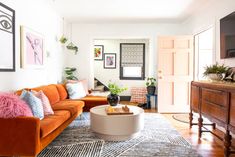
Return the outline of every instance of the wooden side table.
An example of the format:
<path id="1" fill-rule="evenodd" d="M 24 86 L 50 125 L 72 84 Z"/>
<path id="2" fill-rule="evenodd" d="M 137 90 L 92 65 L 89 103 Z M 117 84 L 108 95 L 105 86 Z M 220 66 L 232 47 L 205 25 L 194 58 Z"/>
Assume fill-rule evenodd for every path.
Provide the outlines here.
<path id="1" fill-rule="evenodd" d="M 157 95 L 156 94 L 152 95 L 150 94 L 146 94 L 147 102 L 147 108 L 150 109 L 151 109 L 151 99 L 150 101 L 151 97 L 154 97 L 155 101 L 155 107 L 157 110 Z"/>

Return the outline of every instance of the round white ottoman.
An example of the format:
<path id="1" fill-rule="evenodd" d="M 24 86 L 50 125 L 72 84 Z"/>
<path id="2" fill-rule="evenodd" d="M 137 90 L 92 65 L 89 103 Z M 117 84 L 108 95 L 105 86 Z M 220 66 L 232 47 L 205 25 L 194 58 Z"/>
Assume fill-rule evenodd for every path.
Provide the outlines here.
<path id="1" fill-rule="evenodd" d="M 129 139 L 134 137 L 138 135 L 138 134 L 144 127 L 144 110 L 141 108 L 134 106 L 127 106 L 131 109 L 129 110 L 135 114 L 131 115 L 107 115 L 105 109 L 105 108 L 109 106 L 110 105 L 104 105 L 100 106 L 94 107 L 90 109 L 90 114 L 91 118 L 90 122 L 91 130 L 99 137 L 105 140 L 112 141 L 120 141 Z M 121 106 L 123 105 L 118 105 Z"/>

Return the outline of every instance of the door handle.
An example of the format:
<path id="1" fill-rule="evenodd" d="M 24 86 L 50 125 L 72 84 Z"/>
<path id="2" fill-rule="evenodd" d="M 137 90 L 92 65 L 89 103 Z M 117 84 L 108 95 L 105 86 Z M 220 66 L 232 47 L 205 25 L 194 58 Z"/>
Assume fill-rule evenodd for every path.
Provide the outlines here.
<path id="1" fill-rule="evenodd" d="M 162 73 L 161 69 L 160 71 L 159 69 L 158 73 Z"/>

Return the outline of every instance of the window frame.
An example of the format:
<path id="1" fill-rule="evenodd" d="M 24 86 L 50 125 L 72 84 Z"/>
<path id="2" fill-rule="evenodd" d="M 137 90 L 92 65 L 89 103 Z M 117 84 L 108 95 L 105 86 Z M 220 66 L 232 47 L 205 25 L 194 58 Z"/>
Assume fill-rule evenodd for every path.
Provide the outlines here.
<path id="1" fill-rule="evenodd" d="M 145 43 L 120 43 L 120 66 L 119 64 L 120 68 L 120 75 L 119 73 L 120 80 L 145 80 Z M 123 72 L 122 61 L 122 45 L 143 45 L 143 66 L 141 72 L 141 77 L 127 77 L 123 76 Z"/>

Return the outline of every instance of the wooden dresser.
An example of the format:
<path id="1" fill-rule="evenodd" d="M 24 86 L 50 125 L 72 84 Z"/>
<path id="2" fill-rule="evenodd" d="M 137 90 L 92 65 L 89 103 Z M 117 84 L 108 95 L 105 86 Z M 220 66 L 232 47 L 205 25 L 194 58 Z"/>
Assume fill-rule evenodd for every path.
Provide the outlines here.
<path id="1" fill-rule="evenodd" d="M 217 124 L 224 128 L 226 131 L 224 135 L 224 137 L 218 137 L 224 141 L 224 156 L 228 156 L 232 153 L 235 153 L 235 152 L 231 150 L 231 142 L 232 136 L 231 138 L 230 132 L 235 133 L 235 83 L 211 82 L 202 81 L 200 82 L 192 82 L 191 85 L 191 93 L 190 112 L 189 116 L 190 122 L 190 128 L 194 125 L 198 125 L 199 129 L 199 138 L 201 138 L 202 131 L 203 132 L 211 132 L 203 129 L 201 128 L 205 125 L 212 125 L 215 130 L 215 124 Z M 192 123 L 193 117 L 193 112 L 197 112 L 199 114 L 198 123 Z M 212 122 L 214 123 L 211 124 L 204 124 L 203 121 L 203 117 L 209 118 L 208 119 Z"/>

